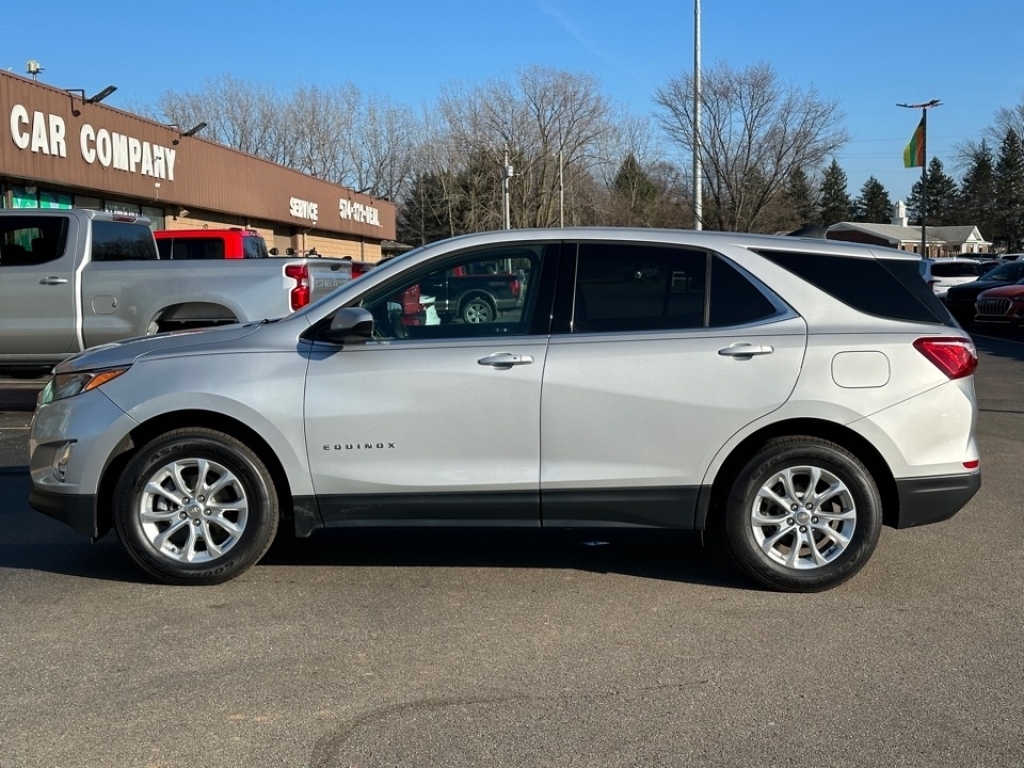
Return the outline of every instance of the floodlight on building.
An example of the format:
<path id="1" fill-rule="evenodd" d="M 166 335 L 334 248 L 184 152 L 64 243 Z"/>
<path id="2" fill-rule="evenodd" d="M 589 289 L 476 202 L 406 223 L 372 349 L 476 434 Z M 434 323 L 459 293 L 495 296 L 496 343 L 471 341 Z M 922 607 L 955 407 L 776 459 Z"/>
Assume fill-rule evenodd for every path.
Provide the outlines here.
<path id="1" fill-rule="evenodd" d="M 79 110 L 74 107 L 74 94 L 78 93 L 82 104 L 93 104 L 98 103 L 108 97 L 117 90 L 117 86 L 109 85 L 90 97 L 86 97 L 84 89 L 77 88 L 65 89 L 72 98 L 72 114 L 77 117 L 81 114 Z"/>

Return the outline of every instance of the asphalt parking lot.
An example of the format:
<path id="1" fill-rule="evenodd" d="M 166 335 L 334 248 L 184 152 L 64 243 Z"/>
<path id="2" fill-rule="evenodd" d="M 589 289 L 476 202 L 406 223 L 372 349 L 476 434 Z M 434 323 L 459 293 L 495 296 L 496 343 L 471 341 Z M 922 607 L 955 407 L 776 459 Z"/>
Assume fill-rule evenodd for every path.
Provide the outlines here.
<path id="1" fill-rule="evenodd" d="M 26 430 L 38 382 L 0 384 L 0 768 L 47 766 L 332 766 L 693 766 L 697 767 L 1024 766 L 1024 543 L 1020 477 L 1024 454 L 1024 344 L 1017 338 L 977 337 L 981 362 L 976 377 L 984 486 L 964 511 L 945 523 L 903 531 L 884 530 L 878 551 L 862 573 L 837 589 L 817 595 L 779 595 L 755 589 L 692 536 L 602 536 L 429 532 L 333 532 L 276 544 L 262 563 L 236 581 L 210 588 L 178 588 L 154 585 L 138 575 L 112 536 L 94 545 L 27 507 Z"/>

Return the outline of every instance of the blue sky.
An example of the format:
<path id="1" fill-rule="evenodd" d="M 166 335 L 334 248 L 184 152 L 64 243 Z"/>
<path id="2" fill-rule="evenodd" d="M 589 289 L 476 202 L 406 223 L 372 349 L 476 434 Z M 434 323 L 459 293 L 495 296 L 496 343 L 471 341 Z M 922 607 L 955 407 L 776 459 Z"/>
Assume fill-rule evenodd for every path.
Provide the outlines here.
<path id="1" fill-rule="evenodd" d="M 467 0 L 348 2 L 321 0 L 287 3 L 251 0 L 247 3 L 185 0 L 128 9 L 69 0 L 53 0 L 45 5 L 8 2 L 0 19 L 0 66 L 22 74 L 30 58 L 45 67 L 39 79 L 55 86 L 96 91 L 111 82 L 120 88 L 107 103 L 126 109 L 155 102 L 162 92 L 199 90 L 205 78 L 226 74 L 288 90 L 299 84 L 329 86 L 347 83 L 414 108 L 431 103 L 447 83 L 511 79 L 519 70 L 533 64 L 592 75 L 608 98 L 640 116 L 654 115 L 653 91 L 693 65 L 693 1 L 521 0 L 514 2 Z M 921 115 L 895 105 L 941 99 L 944 105 L 929 112 L 928 156 L 938 156 L 956 179 L 955 146 L 962 141 L 979 138 L 999 107 L 1011 108 L 1024 101 L 1024 71 L 1013 51 L 1024 35 L 1024 4 L 1007 0 L 924 0 L 837 2 L 833 0 L 702 0 L 702 57 L 705 68 L 721 60 L 736 68 L 767 60 L 783 81 L 839 101 L 852 140 L 836 158 L 847 174 L 852 198 L 873 174 L 895 199 L 904 199 L 921 172 L 902 168 L 902 152 Z"/>

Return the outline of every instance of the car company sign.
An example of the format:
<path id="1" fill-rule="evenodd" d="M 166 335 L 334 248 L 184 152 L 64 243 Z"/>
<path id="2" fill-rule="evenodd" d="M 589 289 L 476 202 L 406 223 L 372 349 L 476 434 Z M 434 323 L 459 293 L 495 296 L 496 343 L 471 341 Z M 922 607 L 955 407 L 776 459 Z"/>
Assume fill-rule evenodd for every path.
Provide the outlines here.
<path id="1" fill-rule="evenodd" d="M 176 153 L 175 149 L 102 128 L 97 129 L 85 122 L 79 130 L 77 146 L 83 160 L 91 165 L 98 162 L 102 166 L 134 174 L 173 181 Z M 18 149 L 65 159 L 68 155 L 68 137 L 64 118 L 55 114 L 29 110 L 21 104 L 13 104 L 9 116 L 10 136 Z"/>

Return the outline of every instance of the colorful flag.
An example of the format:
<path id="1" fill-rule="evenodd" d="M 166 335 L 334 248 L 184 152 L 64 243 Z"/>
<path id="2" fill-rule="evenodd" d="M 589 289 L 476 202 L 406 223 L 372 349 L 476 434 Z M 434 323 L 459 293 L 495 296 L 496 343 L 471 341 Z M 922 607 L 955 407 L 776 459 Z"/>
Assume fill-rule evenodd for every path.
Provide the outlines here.
<path id="1" fill-rule="evenodd" d="M 904 150 L 903 156 L 905 168 L 920 167 L 925 167 L 925 117 L 923 116 L 910 141 Z"/>

